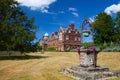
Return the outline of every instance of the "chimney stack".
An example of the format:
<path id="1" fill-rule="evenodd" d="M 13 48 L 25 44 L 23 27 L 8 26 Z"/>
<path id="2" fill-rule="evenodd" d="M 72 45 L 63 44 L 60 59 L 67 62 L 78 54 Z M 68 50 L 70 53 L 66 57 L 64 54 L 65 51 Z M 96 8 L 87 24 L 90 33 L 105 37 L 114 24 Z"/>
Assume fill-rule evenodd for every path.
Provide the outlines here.
<path id="1" fill-rule="evenodd" d="M 72 29 L 73 31 L 74 27 L 74 24 L 70 24 L 69 26 L 71 30 Z"/>

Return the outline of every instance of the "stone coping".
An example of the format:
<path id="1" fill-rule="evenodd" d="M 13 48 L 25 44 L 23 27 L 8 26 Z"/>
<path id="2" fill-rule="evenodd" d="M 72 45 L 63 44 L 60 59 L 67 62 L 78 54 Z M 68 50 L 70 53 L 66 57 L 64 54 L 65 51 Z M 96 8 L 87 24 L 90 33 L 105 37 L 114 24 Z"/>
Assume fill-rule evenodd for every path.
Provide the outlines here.
<path id="1" fill-rule="evenodd" d="M 109 68 L 105 67 L 99 67 L 101 66 L 93 67 L 86 67 L 76 66 L 72 66 L 71 69 L 74 70 L 79 71 L 83 71 L 94 72 L 105 71 L 109 71 Z"/>

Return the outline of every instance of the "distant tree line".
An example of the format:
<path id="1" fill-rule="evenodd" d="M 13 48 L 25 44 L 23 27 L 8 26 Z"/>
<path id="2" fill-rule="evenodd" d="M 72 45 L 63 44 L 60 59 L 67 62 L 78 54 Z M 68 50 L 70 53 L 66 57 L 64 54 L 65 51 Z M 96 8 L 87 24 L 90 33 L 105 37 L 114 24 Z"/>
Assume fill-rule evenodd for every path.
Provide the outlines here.
<path id="1" fill-rule="evenodd" d="M 28 18 L 24 12 L 18 7 L 19 5 L 19 3 L 14 0 L 0 0 L 0 51 L 6 51 L 4 50 L 9 51 L 19 51 L 23 52 L 34 51 L 37 49 L 37 44 L 34 44 L 33 41 L 35 38 L 35 31 L 37 28 L 38 27 L 34 25 L 34 18 L 32 18 L 28 19 Z"/>
<path id="2" fill-rule="evenodd" d="M 110 43 L 112 45 L 115 44 L 120 44 L 120 13 L 119 11 L 116 15 L 116 17 L 111 17 L 113 16 L 106 14 L 108 13 L 101 12 L 103 13 L 100 13 L 96 16 L 95 21 L 96 22 L 94 22 L 92 27 L 94 28 L 94 36 L 95 44 L 98 45 L 108 44 L 108 47 Z"/>

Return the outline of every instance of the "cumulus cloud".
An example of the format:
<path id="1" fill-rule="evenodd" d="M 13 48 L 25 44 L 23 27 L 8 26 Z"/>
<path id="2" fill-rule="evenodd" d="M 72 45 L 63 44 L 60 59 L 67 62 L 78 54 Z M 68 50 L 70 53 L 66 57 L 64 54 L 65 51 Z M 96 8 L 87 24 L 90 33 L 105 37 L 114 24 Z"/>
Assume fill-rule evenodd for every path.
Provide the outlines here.
<path id="1" fill-rule="evenodd" d="M 114 4 L 106 8 L 104 11 L 105 12 L 108 14 L 116 13 L 120 11 L 120 3 L 118 4 Z"/>
<path id="2" fill-rule="evenodd" d="M 72 7 L 68 8 L 69 11 L 77 11 L 77 9 Z"/>
<path id="3" fill-rule="evenodd" d="M 75 12 L 72 12 L 73 15 L 77 17 L 79 16 L 79 14 Z"/>
<path id="4" fill-rule="evenodd" d="M 32 10 L 39 10 L 43 13 L 49 13 L 48 9 L 50 5 L 51 4 L 57 1 L 55 0 L 15 0 L 19 2 L 21 6 L 25 6 L 30 8 Z"/>

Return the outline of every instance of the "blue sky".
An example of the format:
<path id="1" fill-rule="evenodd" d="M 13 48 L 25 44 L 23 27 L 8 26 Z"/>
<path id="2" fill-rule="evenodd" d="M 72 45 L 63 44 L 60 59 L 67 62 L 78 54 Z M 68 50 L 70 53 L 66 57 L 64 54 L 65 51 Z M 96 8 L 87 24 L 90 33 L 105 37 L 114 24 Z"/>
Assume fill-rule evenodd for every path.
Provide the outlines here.
<path id="1" fill-rule="evenodd" d="M 20 4 L 20 8 L 26 13 L 29 18 L 34 17 L 35 19 L 35 25 L 39 27 L 37 31 L 36 29 L 36 39 L 34 40 L 35 42 L 39 40 L 46 32 L 50 35 L 53 31 L 54 32 L 58 31 L 59 27 L 62 26 L 65 28 L 67 28 L 69 24 L 74 23 L 76 29 L 80 30 L 80 27 L 84 18 L 85 17 L 94 18 L 97 14 L 101 12 L 105 12 L 111 15 L 117 13 L 119 10 L 120 12 L 120 0 L 15 0 L 18 1 Z"/>

